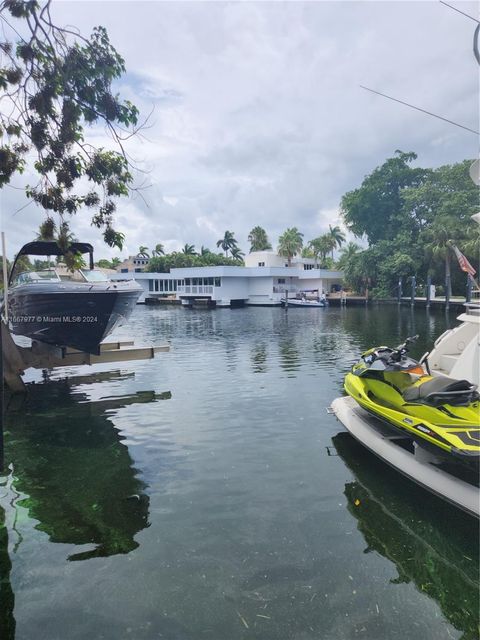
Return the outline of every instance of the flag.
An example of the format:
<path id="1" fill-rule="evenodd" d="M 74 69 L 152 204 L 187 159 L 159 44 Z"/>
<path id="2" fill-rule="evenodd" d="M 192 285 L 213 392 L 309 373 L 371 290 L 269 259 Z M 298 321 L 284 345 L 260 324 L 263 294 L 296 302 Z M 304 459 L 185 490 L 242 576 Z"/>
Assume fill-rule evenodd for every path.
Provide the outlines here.
<path id="1" fill-rule="evenodd" d="M 476 273 L 476 271 L 466 258 L 456 246 L 452 244 L 453 249 L 457 258 L 461 270 L 469 274 L 473 278 Z"/>

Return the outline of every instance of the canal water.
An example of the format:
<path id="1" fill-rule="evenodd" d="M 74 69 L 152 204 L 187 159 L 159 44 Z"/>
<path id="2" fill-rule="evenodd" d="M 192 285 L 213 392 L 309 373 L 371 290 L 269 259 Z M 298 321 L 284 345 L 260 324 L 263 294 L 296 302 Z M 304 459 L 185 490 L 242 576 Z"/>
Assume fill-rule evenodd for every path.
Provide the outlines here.
<path id="1" fill-rule="evenodd" d="M 478 639 L 478 529 L 475 521 L 411 484 L 358 446 L 325 409 L 342 391 L 342 378 L 363 349 L 378 344 L 396 344 L 415 332 L 422 336 L 411 353 L 419 357 L 456 317 L 405 308 L 383 306 L 368 308 L 289 309 L 249 308 L 235 310 L 195 311 L 178 308 L 139 307 L 119 335 L 171 343 L 171 350 L 149 361 L 58 371 L 31 383 L 27 400 L 10 401 L 6 421 L 6 473 L 0 477 L 0 636 L 2 640 L 138 640 L 160 638 L 167 640 L 348 640 Z"/>

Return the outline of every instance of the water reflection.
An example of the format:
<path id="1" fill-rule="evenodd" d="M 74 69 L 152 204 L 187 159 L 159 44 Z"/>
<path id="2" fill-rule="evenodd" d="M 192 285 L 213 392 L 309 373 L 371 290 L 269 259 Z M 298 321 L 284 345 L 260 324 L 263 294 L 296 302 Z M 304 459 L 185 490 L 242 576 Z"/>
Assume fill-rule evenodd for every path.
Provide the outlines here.
<path id="1" fill-rule="evenodd" d="M 23 407 L 16 407 L 7 414 L 7 435 L 5 445 L 5 458 L 14 467 L 14 488 L 26 496 L 17 503 L 28 509 L 29 516 L 38 521 L 36 528 L 47 533 L 51 541 L 77 545 L 90 545 L 89 549 L 70 555 L 68 560 L 82 560 L 94 557 L 128 553 L 138 546 L 134 536 L 148 525 L 149 500 L 145 484 L 140 478 L 121 435 L 109 417 L 110 413 L 131 404 L 146 403 L 170 397 L 170 393 L 156 394 L 150 391 L 90 401 L 86 392 L 73 391 L 74 387 L 66 380 L 44 384 L 31 386 Z"/>
<path id="2" fill-rule="evenodd" d="M 357 520 L 359 529 L 366 542 L 365 554 L 375 551 L 395 564 L 398 575 L 391 583 L 413 583 L 419 591 L 433 598 L 441 608 L 444 616 L 454 627 L 463 633 L 462 640 L 472 640 L 478 637 L 479 623 L 478 598 L 478 568 L 479 554 L 478 523 L 472 518 L 425 492 L 379 461 L 346 433 L 340 433 L 332 438 L 337 451 L 355 476 L 355 480 L 346 484 L 344 493 L 348 501 L 348 509 Z M 452 522 L 455 523 L 455 538 L 451 534 Z"/>
<path id="3" fill-rule="evenodd" d="M 268 370 L 267 363 L 268 352 L 266 343 L 262 342 L 254 345 L 251 351 L 251 355 L 252 369 L 254 373 L 264 373 Z"/>
<path id="4" fill-rule="evenodd" d="M 0 637 L 3 640 L 12 640 L 15 636 L 15 619 L 13 614 L 15 597 L 11 585 L 10 576 L 12 565 L 9 554 L 9 545 L 8 531 L 6 521 L 6 512 L 0 505 Z M 0 491 L 2 491 L 2 500 L 5 496 L 2 490 L 6 489 L 6 481 L 0 484 Z"/>

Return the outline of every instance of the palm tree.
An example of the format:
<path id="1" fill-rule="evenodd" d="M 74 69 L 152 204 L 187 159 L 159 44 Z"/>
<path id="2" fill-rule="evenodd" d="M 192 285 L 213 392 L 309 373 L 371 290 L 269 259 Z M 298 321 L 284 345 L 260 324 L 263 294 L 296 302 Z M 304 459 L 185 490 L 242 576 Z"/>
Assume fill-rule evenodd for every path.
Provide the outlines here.
<path id="1" fill-rule="evenodd" d="M 272 246 L 269 241 L 266 231 L 260 226 L 255 226 L 250 232 L 248 236 L 248 241 L 251 243 L 250 252 L 258 251 L 271 250 Z"/>
<path id="2" fill-rule="evenodd" d="M 152 251 L 152 257 L 158 257 L 161 255 L 165 255 L 164 245 L 160 243 L 155 246 L 155 247 Z"/>
<path id="3" fill-rule="evenodd" d="M 333 227 L 329 224 L 329 230 L 328 234 L 332 239 L 332 260 L 333 258 L 333 251 L 336 247 L 340 248 L 343 243 L 346 239 L 345 235 L 338 225 Z"/>
<path id="4" fill-rule="evenodd" d="M 184 245 L 181 252 L 185 255 L 197 255 L 196 251 L 195 250 L 195 245 L 189 245 L 188 243 Z"/>
<path id="5" fill-rule="evenodd" d="M 144 246 L 140 246 L 139 249 L 138 256 L 148 258 L 149 256 L 148 251 L 148 247 Z"/>
<path id="6" fill-rule="evenodd" d="M 278 252 L 281 256 L 287 257 L 288 261 L 288 266 L 291 266 L 291 259 L 300 252 L 303 246 L 303 234 L 295 227 L 289 228 L 279 237 Z"/>
<path id="7" fill-rule="evenodd" d="M 439 219 L 438 223 L 430 229 L 430 237 L 425 247 L 427 253 L 433 261 L 440 258 L 445 262 L 445 280 L 448 286 L 448 295 L 451 296 L 451 245 L 450 234 L 445 225 L 444 226 Z"/>
<path id="8" fill-rule="evenodd" d="M 51 217 L 48 217 L 40 224 L 38 234 L 36 240 L 43 241 L 52 241 L 55 239 L 56 223 Z"/>
<path id="9" fill-rule="evenodd" d="M 340 257 L 337 263 L 337 267 L 340 269 L 344 269 L 351 261 L 353 257 L 358 254 L 361 249 L 359 245 L 353 242 L 349 242 L 340 252 Z"/>
<path id="10" fill-rule="evenodd" d="M 221 247 L 224 252 L 225 250 L 225 257 L 227 257 L 229 249 L 230 251 L 238 245 L 237 241 L 234 237 L 234 233 L 226 230 L 223 238 L 218 240 L 216 244 L 217 247 Z"/>
<path id="11" fill-rule="evenodd" d="M 243 260 L 243 259 L 245 255 L 238 246 L 236 246 L 231 249 L 231 257 L 237 260 Z"/>
<path id="12" fill-rule="evenodd" d="M 325 261 L 327 253 L 331 251 L 333 242 L 332 237 L 328 234 L 324 234 L 316 238 L 315 238 L 309 242 L 309 246 L 310 246 L 313 253 L 316 261 L 320 258 L 320 262 L 322 265 Z"/>

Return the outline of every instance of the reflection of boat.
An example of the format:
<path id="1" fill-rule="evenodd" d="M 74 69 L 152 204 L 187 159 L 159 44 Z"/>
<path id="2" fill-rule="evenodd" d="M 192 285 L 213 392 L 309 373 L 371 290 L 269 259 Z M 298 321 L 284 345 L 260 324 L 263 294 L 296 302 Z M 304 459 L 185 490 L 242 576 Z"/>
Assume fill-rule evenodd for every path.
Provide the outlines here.
<path id="1" fill-rule="evenodd" d="M 72 273 L 60 276 L 56 269 L 24 272 L 13 278 L 14 270 L 18 259 L 24 255 L 58 256 L 67 253 L 54 242 L 39 242 L 27 243 L 18 253 L 11 272 L 9 298 L 9 326 L 12 333 L 28 337 L 37 341 L 61 347 L 70 347 L 90 353 L 99 353 L 99 343 L 118 326 L 126 321 L 131 314 L 143 288 L 133 280 L 111 282 L 101 271 L 93 269 L 93 247 L 88 243 L 72 243 L 67 251 L 82 254 L 88 253 L 90 257 L 90 269 L 79 269 Z"/>
<path id="2" fill-rule="evenodd" d="M 463 634 L 463 640 L 472 640 L 478 637 L 479 612 L 478 605 L 478 529 L 473 531 L 471 519 L 459 513 L 452 514 L 449 506 L 417 490 L 412 501 L 412 486 L 402 479 L 368 452 L 347 433 L 342 432 L 332 438 L 336 451 L 354 475 L 354 479 L 346 484 L 344 492 L 348 502 L 348 509 L 357 522 L 367 546 L 365 552 L 375 552 L 393 562 L 398 572 L 398 577 L 391 580 L 393 584 L 412 583 L 421 594 L 427 595 L 438 603 L 446 620 Z M 451 526 L 453 515 L 455 520 L 454 535 Z"/>
<path id="3" fill-rule="evenodd" d="M 72 387 L 67 380 L 29 386 L 28 405 L 36 408 L 33 412 L 23 405 L 8 410 L 8 430 L 5 445 L 5 460 L 15 468 L 14 489 L 25 496 L 18 504 L 28 509 L 29 517 L 38 521 L 37 528 L 47 534 L 52 542 L 76 545 L 80 547 L 69 556 L 69 560 L 82 560 L 94 557 L 128 553 L 139 546 L 134 536 L 148 526 L 149 499 L 145 482 L 141 479 L 122 437 L 112 422 L 112 411 L 132 404 L 153 402 L 171 396 L 150 391 L 138 392 L 127 396 L 113 397 L 93 401 L 83 392 L 72 393 Z"/>

